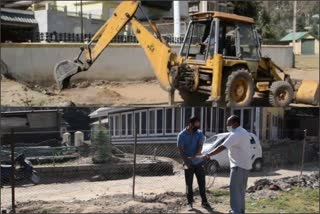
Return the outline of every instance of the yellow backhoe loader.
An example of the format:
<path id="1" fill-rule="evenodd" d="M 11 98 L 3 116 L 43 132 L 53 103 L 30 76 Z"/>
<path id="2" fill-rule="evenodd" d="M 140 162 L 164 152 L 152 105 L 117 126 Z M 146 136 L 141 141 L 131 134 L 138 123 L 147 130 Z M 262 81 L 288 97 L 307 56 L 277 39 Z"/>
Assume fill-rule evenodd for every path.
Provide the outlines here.
<path id="1" fill-rule="evenodd" d="M 254 93 L 259 92 L 268 96 L 271 106 L 288 106 L 291 102 L 296 102 L 314 105 L 318 104 L 319 83 L 315 81 L 294 81 L 269 58 L 261 57 L 259 36 L 255 28 L 253 19 L 238 15 L 219 12 L 213 12 L 198 13 L 191 15 L 191 19 L 179 54 L 173 53 L 167 42 L 161 35 L 156 25 L 149 20 L 150 30 L 141 24 L 135 16 L 138 9 L 143 12 L 139 1 L 123 1 L 115 10 L 112 16 L 93 37 L 91 41 L 84 46 L 76 59 L 72 61 L 66 60 L 57 64 L 54 69 L 54 73 L 57 84 L 60 89 L 68 87 L 71 77 L 79 72 L 87 71 L 125 25 L 130 24 L 136 37 L 150 62 L 161 87 L 169 93 L 169 105 L 174 103 L 174 91 L 178 90 L 185 103 L 189 105 L 199 105 L 209 99 L 213 101 L 235 107 L 250 106 Z"/>

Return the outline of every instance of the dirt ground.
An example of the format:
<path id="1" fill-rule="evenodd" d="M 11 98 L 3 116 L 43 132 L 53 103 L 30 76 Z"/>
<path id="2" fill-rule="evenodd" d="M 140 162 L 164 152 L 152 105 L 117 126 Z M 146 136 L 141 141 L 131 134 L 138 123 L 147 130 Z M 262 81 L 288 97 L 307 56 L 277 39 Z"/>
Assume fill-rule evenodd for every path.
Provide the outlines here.
<path id="1" fill-rule="evenodd" d="M 116 106 L 139 105 L 166 105 L 168 101 L 168 94 L 163 90 L 160 87 L 156 80 L 144 81 L 118 82 L 95 81 L 90 83 L 85 81 L 74 83 L 74 87 L 60 92 L 53 87 L 43 88 L 36 85 L 29 87 L 15 81 L 2 78 L 1 83 L 1 104 L 4 106 L 69 106 L 73 105 L 80 106 Z M 305 69 L 292 69 L 287 71 L 293 79 L 319 80 L 319 70 L 315 68 L 307 68 Z M 175 101 L 179 103 L 182 101 L 177 91 L 175 97 Z M 252 105 L 267 105 L 265 104 L 260 104 L 258 99 L 256 103 Z"/>
<path id="2" fill-rule="evenodd" d="M 60 92 L 52 87 L 50 88 L 38 88 L 32 89 L 22 84 L 12 80 L 4 79 L 1 82 L 1 104 L 7 106 L 68 106 L 74 104 L 78 106 L 125 106 L 131 104 L 137 104 L 141 105 L 146 104 L 165 104 L 168 99 L 167 93 L 161 89 L 157 81 L 143 81 L 121 82 L 94 82 L 90 83 L 84 82 L 79 82 L 77 87 L 64 90 L 65 91 Z M 177 101 L 182 101 L 177 94 Z"/>
<path id="3" fill-rule="evenodd" d="M 134 213 L 150 212 L 155 213 L 167 212 L 172 213 L 186 213 L 185 209 L 186 201 L 184 192 L 185 188 L 183 172 L 179 171 L 172 176 L 140 177 L 136 177 L 136 198 L 132 199 L 131 195 L 132 187 L 132 178 L 120 180 L 104 181 L 98 182 L 80 181 L 69 183 L 56 183 L 34 186 L 30 185 L 16 188 L 17 211 L 28 213 L 50 212 L 61 213 L 97 213 L 101 212 Z M 207 176 L 208 199 L 214 208 L 214 213 L 226 213 L 229 209 L 228 193 L 226 187 L 229 181 L 228 171 L 219 174 L 216 178 Z M 263 172 L 252 172 L 247 185 L 250 186 L 258 179 L 263 178 L 275 179 L 299 174 L 298 170 L 283 169 L 275 170 L 268 169 Z M 9 187 L 2 188 L 2 207 L 10 207 L 11 196 Z M 194 206 L 196 210 L 191 213 L 207 213 L 210 212 L 201 208 L 199 195 L 196 193 Z M 307 174 L 319 169 L 315 165 L 305 166 L 306 171 L 303 172 Z M 222 200 L 219 200 L 219 196 L 223 196 Z M 194 187 L 196 187 L 196 181 L 194 181 Z"/>

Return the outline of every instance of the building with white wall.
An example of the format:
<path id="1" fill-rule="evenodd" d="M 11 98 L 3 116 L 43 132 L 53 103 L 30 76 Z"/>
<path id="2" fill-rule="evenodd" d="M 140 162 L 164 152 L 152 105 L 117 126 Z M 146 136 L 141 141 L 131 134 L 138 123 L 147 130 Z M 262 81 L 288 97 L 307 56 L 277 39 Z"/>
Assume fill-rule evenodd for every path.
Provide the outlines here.
<path id="1" fill-rule="evenodd" d="M 137 130 L 137 137 L 140 144 L 176 144 L 177 134 L 188 125 L 188 119 L 192 116 L 196 116 L 201 119 L 201 129 L 207 137 L 219 133 L 226 132 L 226 121 L 229 116 L 234 114 L 239 116 L 243 127 L 250 132 L 255 133 L 260 140 L 264 142 L 271 141 L 276 141 L 283 138 L 284 118 L 284 108 L 257 108 L 253 107 L 243 108 L 198 107 L 159 107 L 157 108 L 103 108 L 99 109 L 90 115 L 91 118 L 97 118 L 101 121 L 108 118 L 108 125 L 109 126 L 113 144 L 122 145 L 133 143 L 134 135 L 134 131 Z"/>
<path id="2" fill-rule="evenodd" d="M 319 38 L 313 35 L 308 32 L 296 32 L 295 35 L 295 42 L 294 53 L 298 55 L 319 55 Z M 284 42 L 288 42 L 291 46 L 292 45 L 293 37 L 293 33 L 291 32 L 281 39 L 280 41 Z"/>
<path id="3" fill-rule="evenodd" d="M 90 14 L 94 17 L 99 18 L 106 20 L 110 18 L 115 8 L 119 5 L 120 1 L 109 1 L 95 0 L 97 1 L 81 0 L 61 1 L 44 1 L 39 4 L 44 5 L 48 4 L 62 11 L 68 11 L 72 13 L 80 14 L 81 8 L 84 14 Z M 173 9 L 172 5 L 167 6 L 167 4 L 172 4 L 169 2 L 154 2 L 142 1 L 142 8 L 145 13 L 149 18 L 154 20 L 165 19 L 173 19 Z M 181 18 L 184 19 L 188 18 L 188 1 L 180 1 L 180 10 Z M 138 8 L 138 10 L 136 15 L 138 19 L 143 19 L 145 18 L 142 12 Z"/>
<path id="4" fill-rule="evenodd" d="M 26 146 L 35 145 L 48 142 L 53 140 L 53 143 L 59 142 L 62 137 L 63 133 L 66 132 L 69 125 L 63 118 L 63 114 L 62 110 L 57 109 L 47 110 L 23 110 L 19 111 L 9 107 L 2 109 L 1 115 L 1 127 L 0 136 L 2 145 L 6 145 L 10 144 L 10 133 L 12 130 L 16 133 L 15 138 L 15 142 L 17 146 L 20 145 Z"/>
<path id="5" fill-rule="evenodd" d="M 76 0 L 72 1 L 43 1 L 32 6 L 35 13 L 36 18 L 39 23 L 39 31 L 42 32 L 74 33 L 80 33 L 81 29 L 81 7 L 82 9 L 82 14 L 84 25 L 83 29 L 84 33 L 92 33 L 96 32 L 98 28 L 102 26 L 104 22 L 112 16 L 113 12 L 120 2 L 118 1 L 85 1 Z M 164 35 L 173 35 L 174 31 L 174 10 L 172 5 L 160 5 L 164 2 L 152 2 L 142 1 L 142 7 L 143 13 L 139 8 L 135 16 L 143 23 L 149 18 L 158 25 L 160 32 Z M 188 10 L 188 1 L 179 1 L 179 17 L 181 22 L 180 25 L 180 34 L 183 36 L 186 30 L 189 15 Z M 130 29 L 126 27 L 127 35 L 132 33 Z M 169 1 L 165 4 L 171 4 Z M 147 21 L 144 25 L 148 25 Z"/>
<path id="6" fill-rule="evenodd" d="M 57 10 L 56 8 L 49 6 L 49 7 L 42 9 L 34 11 L 34 16 L 38 23 L 39 31 L 41 33 L 47 33 L 45 32 L 52 33 L 54 32 L 59 33 L 64 33 L 81 34 L 81 19 L 79 15 L 63 11 Z M 83 34 L 95 34 L 98 30 L 105 22 L 105 20 L 99 19 L 94 18 L 94 17 L 90 15 L 87 17 L 83 17 Z"/>
<path id="7" fill-rule="evenodd" d="M 230 3 L 226 3 L 226 1 L 220 0 L 213 0 L 209 1 L 207 0 L 203 1 L 195 0 L 190 0 L 192 1 L 188 1 L 189 13 L 205 12 L 210 11 L 214 11 L 227 12 L 232 13 L 233 11 L 233 4 L 229 2 Z"/>

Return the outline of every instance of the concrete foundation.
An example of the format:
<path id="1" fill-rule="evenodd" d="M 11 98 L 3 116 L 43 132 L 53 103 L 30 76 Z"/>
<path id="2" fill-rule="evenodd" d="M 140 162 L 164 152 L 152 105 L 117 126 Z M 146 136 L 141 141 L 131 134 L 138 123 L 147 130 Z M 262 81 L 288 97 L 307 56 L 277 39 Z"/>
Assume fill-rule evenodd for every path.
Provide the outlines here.
<path id="1" fill-rule="evenodd" d="M 133 163 L 116 163 L 112 164 L 92 164 L 72 166 L 52 166 L 48 167 L 36 166 L 35 168 L 41 177 L 41 183 L 64 182 L 70 180 L 74 181 L 75 180 L 90 179 L 94 176 L 99 175 L 103 176 L 104 179 L 109 180 L 126 179 L 132 176 Z M 136 163 L 136 175 L 141 176 L 152 176 L 169 175 L 173 175 L 173 165 L 169 162 L 164 162 Z"/>

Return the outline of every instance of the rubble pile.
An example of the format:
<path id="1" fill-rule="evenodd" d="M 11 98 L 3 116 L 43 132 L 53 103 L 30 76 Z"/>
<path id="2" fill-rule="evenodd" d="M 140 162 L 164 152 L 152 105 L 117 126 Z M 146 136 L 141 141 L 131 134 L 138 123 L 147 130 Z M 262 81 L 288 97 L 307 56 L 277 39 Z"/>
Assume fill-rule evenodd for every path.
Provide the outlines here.
<path id="1" fill-rule="evenodd" d="M 312 188 L 314 189 L 319 188 L 319 183 L 320 181 L 319 176 L 319 172 L 313 172 L 312 174 L 308 175 L 297 176 L 281 178 L 282 179 L 272 179 L 274 180 L 268 179 L 260 179 L 256 181 L 255 182 L 253 186 L 249 187 L 247 191 L 248 193 L 252 193 L 263 190 L 282 191 L 290 191 L 292 187 L 307 187 Z"/>

